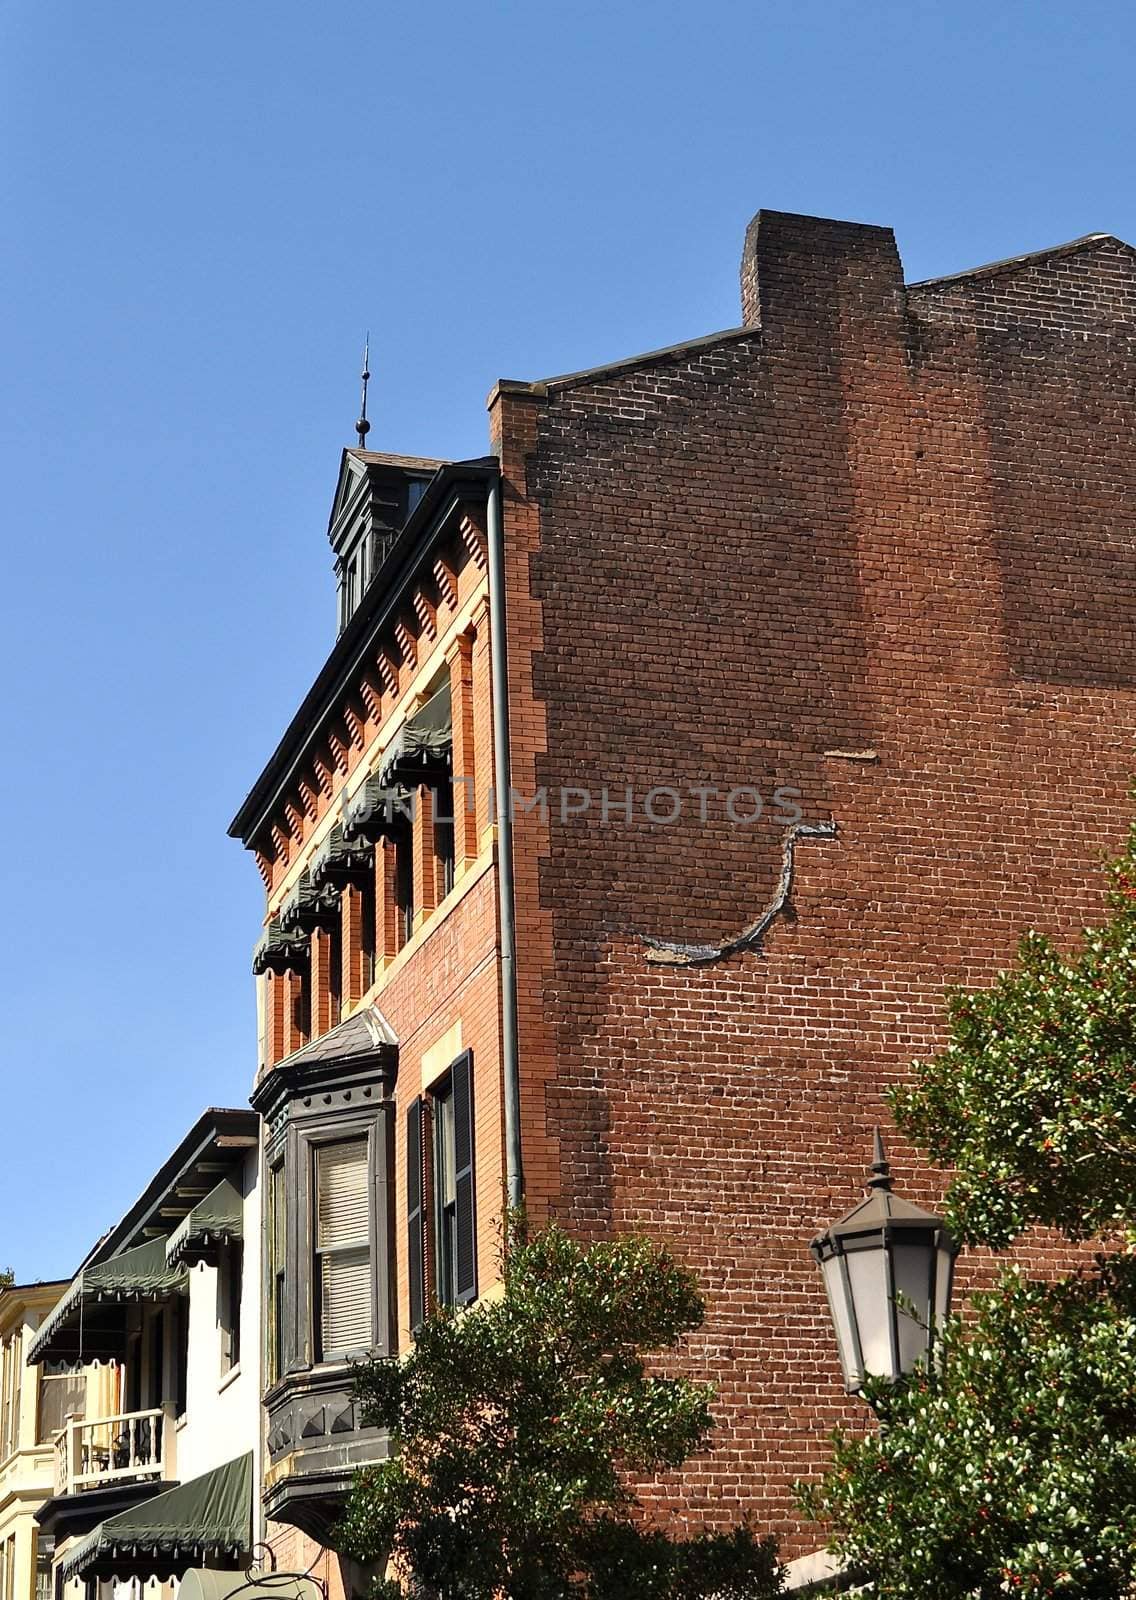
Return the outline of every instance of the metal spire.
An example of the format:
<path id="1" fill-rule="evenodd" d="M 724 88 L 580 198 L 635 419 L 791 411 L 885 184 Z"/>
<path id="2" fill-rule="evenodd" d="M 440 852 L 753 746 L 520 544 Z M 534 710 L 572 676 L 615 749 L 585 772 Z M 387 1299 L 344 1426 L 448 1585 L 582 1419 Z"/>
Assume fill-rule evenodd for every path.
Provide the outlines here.
<path id="1" fill-rule="evenodd" d="M 873 1156 L 868 1183 L 869 1189 L 882 1189 L 890 1191 L 890 1165 L 887 1159 L 880 1129 L 878 1125 L 874 1128 Z"/>
<path id="2" fill-rule="evenodd" d="M 363 449 L 365 445 L 366 436 L 370 430 L 371 425 L 367 417 L 368 384 L 370 379 L 369 362 L 369 330 L 365 338 L 362 367 L 361 414 L 355 425 L 355 430 L 358 436 L 358 448 Z"/>

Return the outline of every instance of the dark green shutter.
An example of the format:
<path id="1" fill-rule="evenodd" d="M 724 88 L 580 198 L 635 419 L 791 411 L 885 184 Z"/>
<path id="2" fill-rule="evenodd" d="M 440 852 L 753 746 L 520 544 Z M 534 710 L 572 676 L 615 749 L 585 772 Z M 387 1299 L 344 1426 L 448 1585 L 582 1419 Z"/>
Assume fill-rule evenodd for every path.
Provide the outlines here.
<path id="1" fill-rule="evenodd" d="M 474 1170 L 473 1055 L 467 1051 L 454 1062 L 451 1075 L 454 1111 L 456 1246 L 455 1275 L 455 1301 L 460 1305 L 476 1299 L 477 1291 Z"/>
<path id="2" fill-rule="evenodd" d="M 417 1098 L 408 1109 L 406 1125 L 407 1199 L 407 1249 L 410 1327 L 415 1333 L 424 1321 L 426 1296 L 424 1239 L 425 1229 L 423 1146 L 423 1101 Z"/>

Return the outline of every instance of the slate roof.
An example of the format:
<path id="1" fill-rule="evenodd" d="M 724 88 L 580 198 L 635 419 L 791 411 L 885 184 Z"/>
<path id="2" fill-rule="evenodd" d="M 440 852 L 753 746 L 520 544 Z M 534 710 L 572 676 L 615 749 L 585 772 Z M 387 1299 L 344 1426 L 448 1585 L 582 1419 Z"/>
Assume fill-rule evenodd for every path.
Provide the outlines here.
<path id="1" fill-rule="evenodd" d="M 272 1070 L 277 1071 L 331 1061 L 349 1060 L 353 1057 L 372 1054 L 382 1046 L 397 1046 L 398 1038 L 380 1011 L 372 1004 L 355 1013 L 312 1042 L 299 1048 L 278 1062 Z"/>

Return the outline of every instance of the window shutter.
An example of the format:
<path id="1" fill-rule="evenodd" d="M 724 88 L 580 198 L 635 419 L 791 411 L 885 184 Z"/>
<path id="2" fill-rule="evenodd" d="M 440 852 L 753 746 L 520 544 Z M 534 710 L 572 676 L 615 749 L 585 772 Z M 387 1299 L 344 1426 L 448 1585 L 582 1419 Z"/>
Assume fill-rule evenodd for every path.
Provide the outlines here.
<path id="1" fill-rule="evenodd" d="M 454 1062 L 451 1073 L 454 1113 L 455 1215 L 456 1246 L 455 1275 L 455 1301 L 460 1305 L 476 1299 L 477 1289 L 474 1177 L 473 1054 L 467 1051 Z"/>
<path id="2" fill-rule="evenodd" d="M 317 1149 L 316 1247 L 320 1257 L 320 1303 L 321 1357 L 369 1349 L 372 1343 L 372 1274 L 371 1270 L 368 1141 L 365 1137 Z"/>
<path id="3" fill-rule="evenodd" d="M 424 1180 L 423 1147 L 423 1100 L 418 1098 L 408 1107 L 406 1127 L 407 1199 L 407 1249 L 410 1329 L 413 1334 L 421 1327 L 425 1317 L 426 1288 Z"/>

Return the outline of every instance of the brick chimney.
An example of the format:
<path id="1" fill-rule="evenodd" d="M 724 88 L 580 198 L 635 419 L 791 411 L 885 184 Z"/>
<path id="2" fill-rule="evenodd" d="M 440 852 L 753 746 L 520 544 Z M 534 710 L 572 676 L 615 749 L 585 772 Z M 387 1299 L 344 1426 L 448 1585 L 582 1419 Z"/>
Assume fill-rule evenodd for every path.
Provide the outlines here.
<path id="1" fill-rule="evenodd" d="M 904 314 L 904 290 L 902 269 L 892 229 L 767 210 L 759 211 L 747 227 L 741 265 L 742 320 L 746 326 L 759 326 L 774 338 L 792 328 L 795 338 L 810 328 L 830 327 L 835 314 L 848 321 L 880 320 L 897 327 Z"/>

